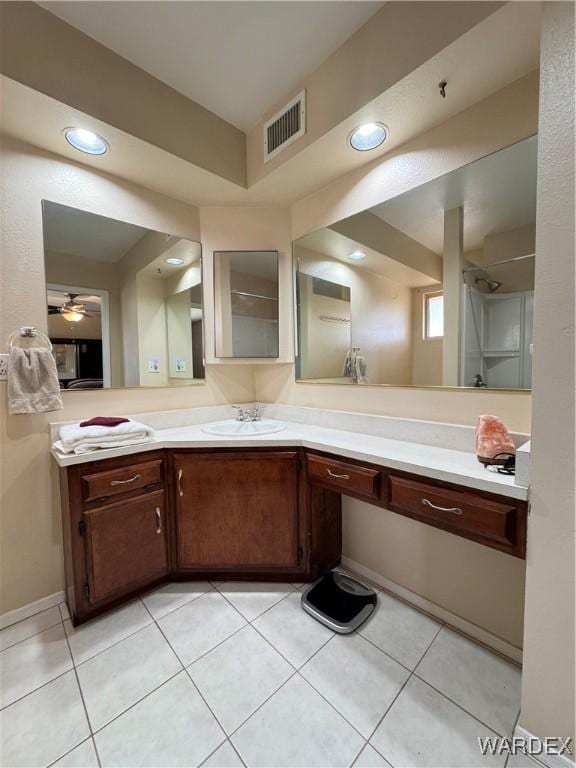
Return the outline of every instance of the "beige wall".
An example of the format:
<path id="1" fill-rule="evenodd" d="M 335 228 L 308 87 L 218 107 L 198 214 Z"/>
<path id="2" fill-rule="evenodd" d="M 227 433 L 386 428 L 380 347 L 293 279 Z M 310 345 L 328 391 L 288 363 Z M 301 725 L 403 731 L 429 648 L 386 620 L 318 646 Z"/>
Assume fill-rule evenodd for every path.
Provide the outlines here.
<path id="1" fill-rule="evenodd" d="M 464 2 L 442 3 L 414 2 L 388 2 L 368 22 L 346 41 L 279 104 L 272 105 L 262 120 L 248 133 L 247 142 L 249 185 L 266 175 L 396 84 L 452 42 L 502 6 L 500 2 Z M 264 163 L 262 149 L 263 123 L 302 89 L 306 88 L 307 108 L 306 134 L 287 148 L 278 156 Z"/>
<path id="2" fill-rule="evenodd" d="M 140 273 L 137 277 L 138 348 L 139 352 L 139 378 L 141 386 L 166 386 L 169 382 L 165 290 L 165 281 L 161 278 L 145 273 Z M 148 369 L 150 359 L 159 359 L 159 370 L 151 373 Z"/>
<path id="3" fill-rule="evenodd" d="M 538 72 L 535 71 L 434 128 L 356 170 L 341 177 L 321 190 L 310 195 L 292 206 L 292 236 L 296 239 L 315 230 L 370 208 L 460 167 L 537 133 L 538 127 Z"/>
<path id="4" fill-rule="evenodd" d="M 438 285 L 428 288 L 412 289 L 412 384 L 418 386 L 441 386 L 442 384 L 443 338 L 428 339 L 424 337 L 424 299 L 427 293 L 442 291 L 442 285 Z"/>
<path id="5" fill-rule="evenodd" d="M 367 363 L 368 383 L 405 384 L 411 383 L 412 350 L 411 345 L 411 293 L 410 289 L 383 276 L 361 268 L 355 268 L 336 259 L 296 246 L 299 268 L 304 273 L 349 287 L 351 294 L 351 334 L 353 346 L 358 346 Z M 315 336 L 315 345 L 308 355 L 313 359 L 323 354 L 321 340 L 326 324 L 317 321 L 309 330 L 309 336 Z M 342 369 L 344 361 L 343 357 L 339 362 Z M 306 374 L 305 363 L 301 373 Z M 315 378 L 309 375 L 304 378 Z"/>
<path id="6" fill-rule="evenodd" d="M 575 403 L 574 315 L 575 309 L 574 139 L 575 121 L 574 88 L 575 63 L 574 50 L 574 7 L 573 3 L 545 2 L 541 55 L 542 65 L 541 103 L 538 154 L 538 192 L 536 238 L 536 274 L 533 381 L 534 385 L 533 435 L 531 469 L 531 512 L 528 529 L 525 649 L 520 726 L 540 737 L 551 736 L 574 737 L 575 711 L 575 613 L 574 517 L 575 513 L 575 447 L 574 443 Z"/>
<path id="7" fill-rule="evenodd" d="M 32 2 L 2 2 L 0 31 L 1 67 L 3 74 L 78 110 L 124 131 L 189 162 L 242 186 L 246 184 L 246 138 L 244 133 L 204 107 L 181 94 L 98 42 Z"/>
<path id="8" fill-rule="evenodd" d="M 250 366 L 208 366 L 206 384 L 174 389 L 123 389 L 64 393 L 64 411 L 32 416 L 7 416 L 5 382 L 0 383 L 1 520 L 0 612 L 8 611 L 63 589 L 61 529 L 56 468 L 48 452 L 48 425 L 50 421 L 80 419 L 99 414 L 118 414 L 184 408 L 215 403 L 248 402 L 253 399 L 253 378 Z M 32 324 L 46 330 L 45 287 L 41 207 L 42 198 L 161 231 L 172 232 L 193 240 L 200 240 L 198 210 L 162 196 L 18 143 L 3 141 L 2 187 L 0 283 L 1 287 L 0 344 L 6 350 L 8 335 L 21 325 Z"/>

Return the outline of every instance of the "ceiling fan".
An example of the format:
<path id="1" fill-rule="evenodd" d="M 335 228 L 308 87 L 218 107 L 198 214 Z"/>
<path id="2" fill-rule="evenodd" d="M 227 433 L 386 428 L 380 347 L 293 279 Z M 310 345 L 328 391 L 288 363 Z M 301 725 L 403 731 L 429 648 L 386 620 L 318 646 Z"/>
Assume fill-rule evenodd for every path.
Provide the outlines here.
<path id="1" fill-rule="evenodd" d="M 48 314 L 51 315 L 61 314 L 65 320 L 72 322 L 78 322 L 85 318 L 89 318 L 94 317 L 87 313 L 84 304 L 74 300 L 81 294 L 71 293 L 67 293 L 69 300 L 60 306 L 50 305 L 48 307 Z"/>

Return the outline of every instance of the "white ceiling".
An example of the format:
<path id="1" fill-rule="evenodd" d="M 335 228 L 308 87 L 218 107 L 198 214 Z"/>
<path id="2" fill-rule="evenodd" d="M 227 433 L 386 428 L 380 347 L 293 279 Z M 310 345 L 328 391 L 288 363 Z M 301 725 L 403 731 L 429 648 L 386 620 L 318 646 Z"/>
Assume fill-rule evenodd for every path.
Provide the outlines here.
<path id="1" fill-rule="evenodd" d="M 141 2 L 137 1 L 39 2 L 43 7 L 170 86 L 243 130 L 255 125 L 266 111 L 289 96 L 300 82 L 370 18 L 385 3 L 365 0 L 266 2 L 189 2 Z"/>
<path id="2" fill-rule="evenodd" d="M 84 305 L 85 309 L 92 312 L 101 312 L 101 297 L 88 294 L 77 294 L 75 297 L 75 301 Z M 48 290 L 47 293 L 47 302 L 49 306 L 55 306 L 60 307 L 70 301 L 70 295 L 62 291 Z"/>
<path id="3" fill-rule="evenodd" d="M 432 285 L 436 282 L 429 276 L 404 264 L 399 261 L 336 232 L 328 228 L 323 228 L 303 237 L 296 241 L 296 245 L 345 263 L 351 268 L 366 269 L 393 281 L 409 287 L 423 287 Z M 366 258 L 360 261 L 353 261 L 348 258 L 349 254 L 358 250 L 366 254 Z"/>
<path id="4" fill-rule="evenodd" d="M 456 207 L 463 206 L 464 239 L 464 251 L 482 248 L 484 236 L 512 230 L 535 222 L 536 209 L 537 145 L 537 137 L 532 137 L 459 169 L 372 209 L 372 213 L 440 255 L 443 250 L 443 223 L 444 211 Z"/>
<path id="5" fill-rule="evenodd" d="M 43 221 L 45 250 L 70 254 L 105 262 L 117 262 L 148 230 L 144 228 L 54 203 L 45 201 L 43 205 Z"/>

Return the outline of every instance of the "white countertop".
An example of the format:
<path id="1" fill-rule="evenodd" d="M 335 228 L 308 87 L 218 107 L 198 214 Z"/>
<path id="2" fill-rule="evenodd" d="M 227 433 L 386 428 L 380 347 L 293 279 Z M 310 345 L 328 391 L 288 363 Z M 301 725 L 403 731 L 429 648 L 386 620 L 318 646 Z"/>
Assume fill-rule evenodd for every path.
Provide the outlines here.
<path id="1" fill-rule="evenodd" d="M 198 425 L 156 430 L 153 442 L 122 448 L 104 449 L 81 455 L 63 454 L 52 448 L 52 454 L 59 465 L 63 467 L 166 448 L 176 449 L 180 448 L 273 447 L 302 447 L 325 452 L 423 476 L 526 501 L 529 489 L 516 484 L 513 476 L 502 475 L 488 470 L 477 459 L 474 453 L 348 431 L 293 422 L 284 421 L 288 427 L 282 432 L 252 437 L 217 437 L 202 432 L 202 425 Z"/>

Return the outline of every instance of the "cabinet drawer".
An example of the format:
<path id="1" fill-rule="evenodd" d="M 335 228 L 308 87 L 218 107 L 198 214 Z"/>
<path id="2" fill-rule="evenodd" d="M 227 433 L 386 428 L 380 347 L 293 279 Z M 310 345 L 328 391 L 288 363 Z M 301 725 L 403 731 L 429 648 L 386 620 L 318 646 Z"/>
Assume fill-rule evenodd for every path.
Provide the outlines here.
<path id="1" fill-rule="evenodd" d="M 103 472 L 85 475 L 81 479 L 83 501 L 87 503 L 100 499 L 104 499 L 132 491 L 149 487 L 154 489 L 162 483 L 162 460 L 141 463 Z"/>
<path id="2" fill-rule="evenodd" d="M 517 516 L 518 512 L 516 504 L 491 500 L 472 492 L 446 489 L 419 481 L 389 475 L 389 507 L 394 511 L 408 515 L 471 538 L 487 539 L 510 549 L 516 545 Z"/>
<path id="3" fill-rule="evenodd" d="M 380 472 L 375 470 L 345 462 L 308 454 L 307 459 L 308 476 L 311 481 L 317 480 L 322 482 L 322 484 L 357 493 L 369 498 L 378 498 L 380 482 Z"/>

